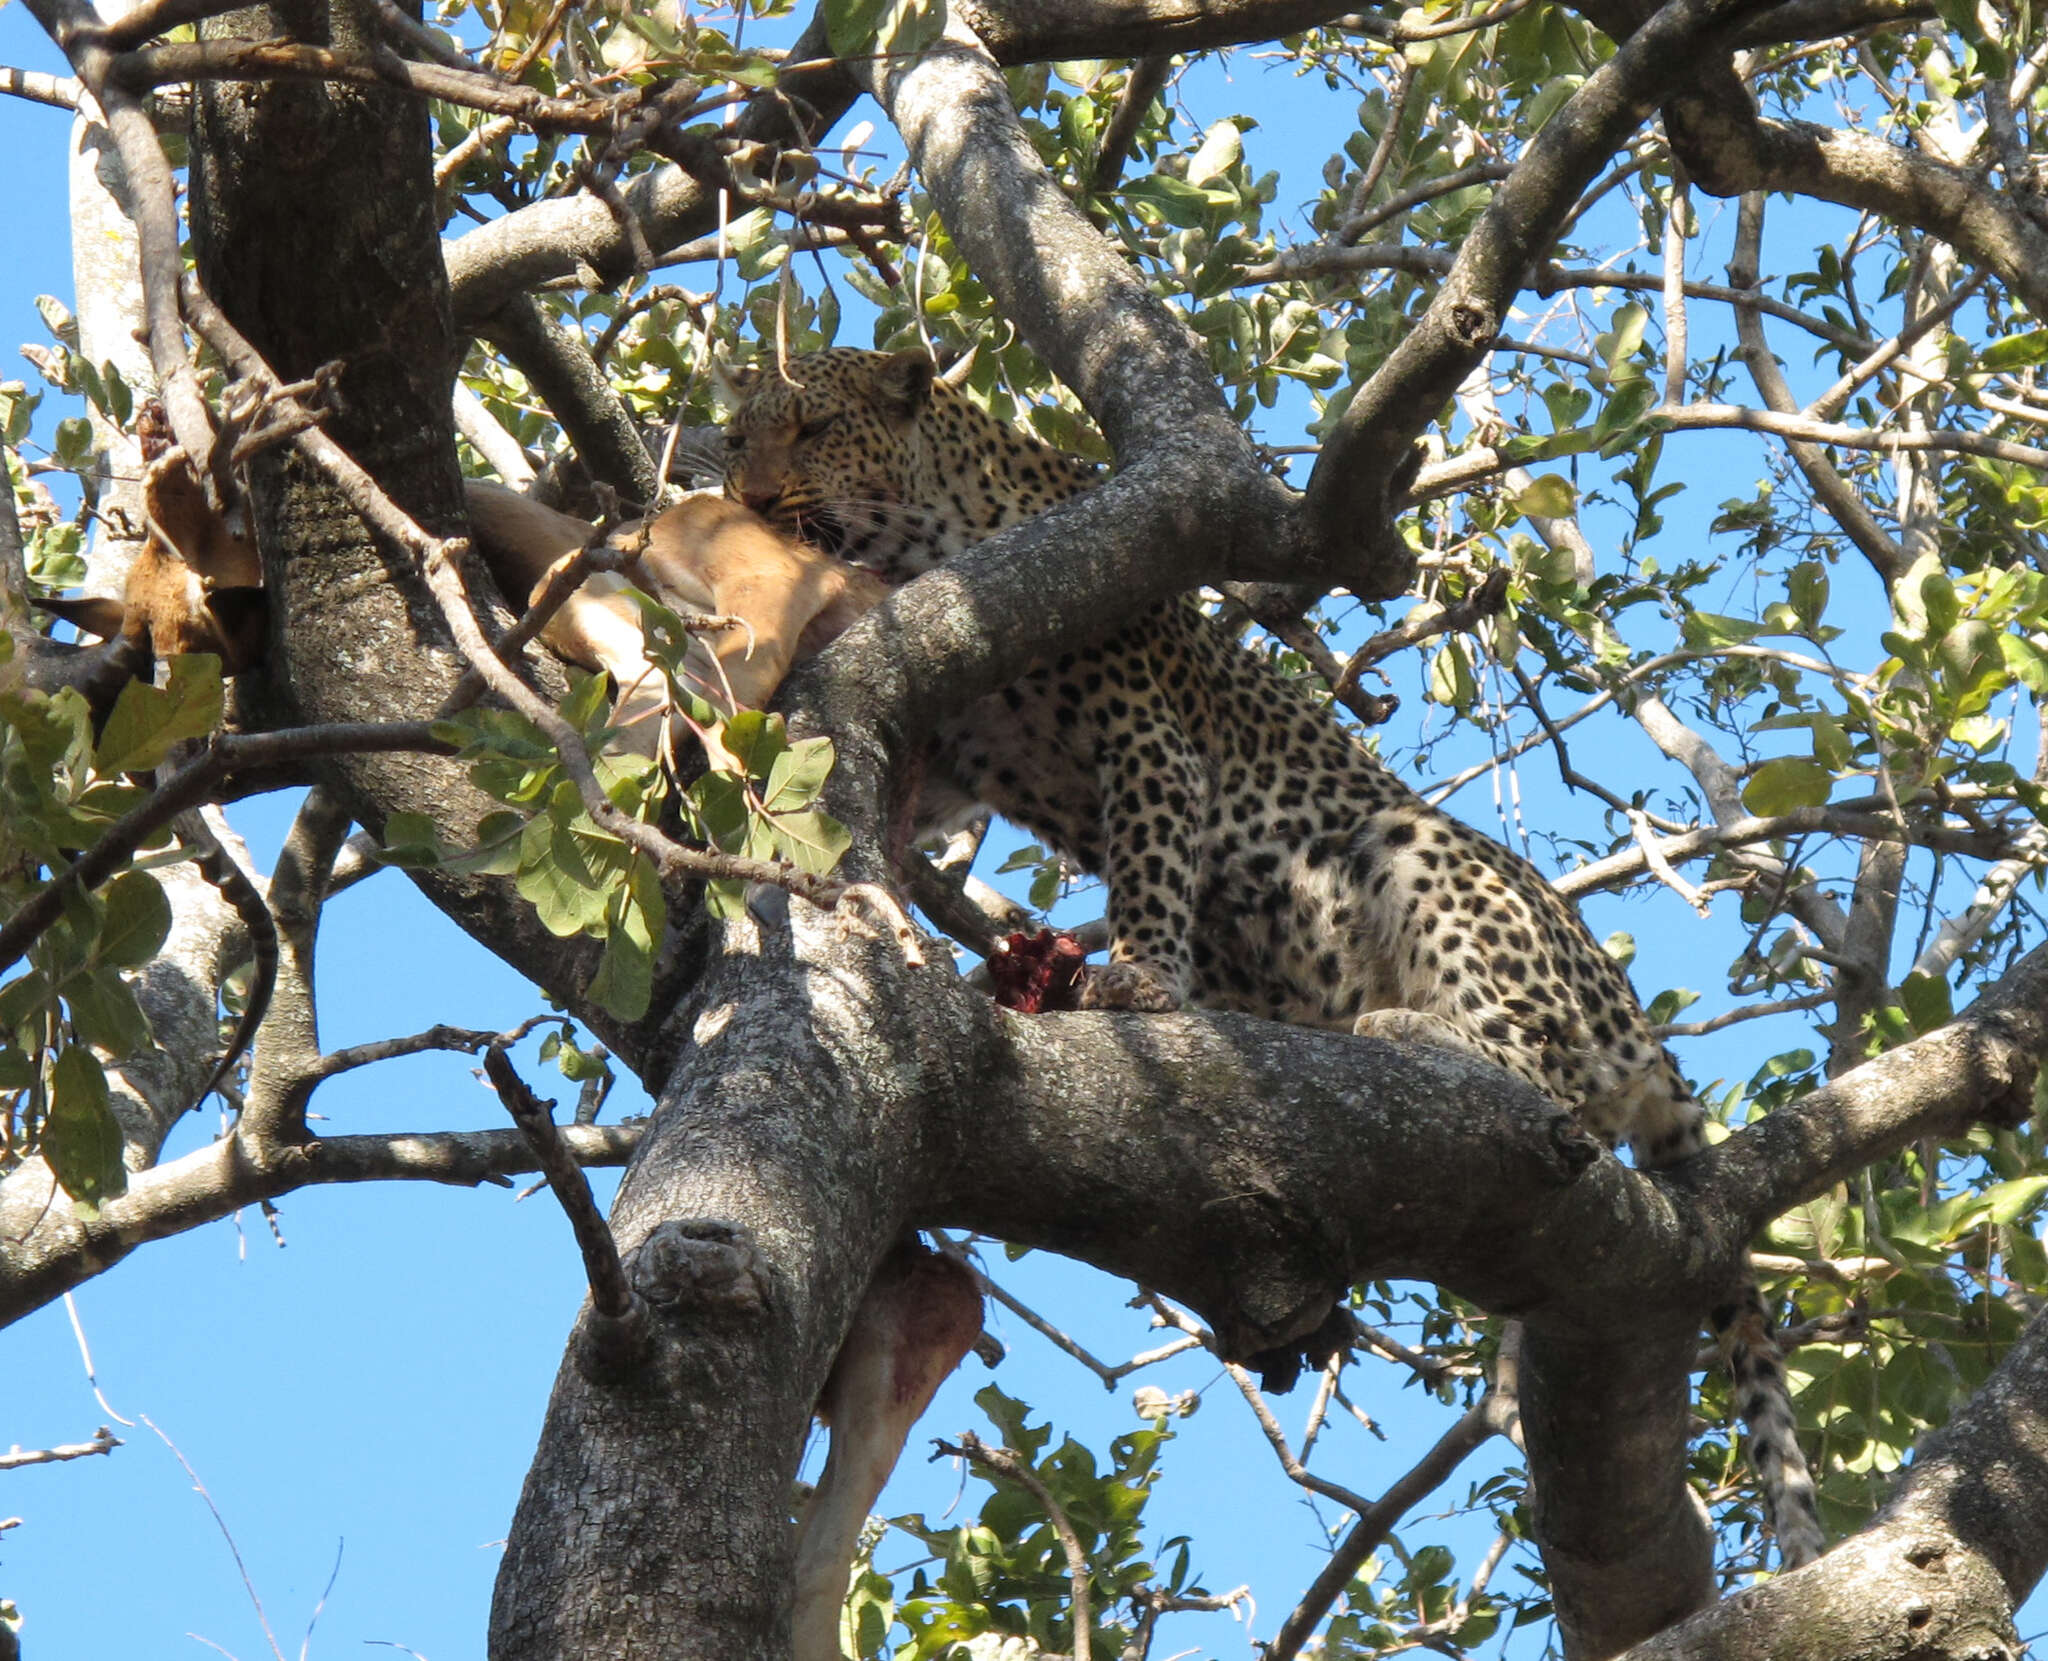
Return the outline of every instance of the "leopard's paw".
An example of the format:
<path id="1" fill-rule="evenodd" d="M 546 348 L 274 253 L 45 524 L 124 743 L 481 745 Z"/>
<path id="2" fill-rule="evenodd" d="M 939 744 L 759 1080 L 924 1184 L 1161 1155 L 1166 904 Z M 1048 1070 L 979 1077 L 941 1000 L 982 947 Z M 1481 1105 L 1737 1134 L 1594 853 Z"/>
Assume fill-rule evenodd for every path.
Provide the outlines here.
<path id="1" fill-rule="evenodd" d="M 1357 1017 L 1352 1029 L 1354 1034 L 1397 1044 L 1418 1044 L 1461 1053 L 1480 1059 L 1491 1061 L 1485 1050 L 1452 1023 L 1432 1013 L 1404 1008 L 1370 1010 Z"/>
<path id="2" fill-rule="evenodd" d="M 1080 1007 L 1085 1010 L 1121 1010 L 1145 1013 L 1165 1013 L 1180 1009 L 1182 998 L 1163 974 L 1143 964 L 1119 963 L 1090 969 L 1080 997 Z"/>

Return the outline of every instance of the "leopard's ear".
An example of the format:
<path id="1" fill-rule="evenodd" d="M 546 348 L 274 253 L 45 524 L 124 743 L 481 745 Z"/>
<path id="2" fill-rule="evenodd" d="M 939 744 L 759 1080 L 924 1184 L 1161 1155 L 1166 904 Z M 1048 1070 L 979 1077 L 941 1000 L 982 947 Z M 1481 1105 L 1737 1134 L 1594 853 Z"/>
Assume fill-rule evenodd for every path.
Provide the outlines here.
<path id="1" fill-rule="evenodd" d="M 931 399 L 935 368 L 929 356 L 921 349 L 911 349 L 890 355 L 875 370 L 873 383 L 878 399 L 886 409 L 905 419 L 915 419 Z"/>
<path id="2" fill-rule="evenodd" d="M 732 364 L 715 360 L 711 363 L 711 372 L 714 385 L 726 403 L 735 407 L 742 403 L 760 384 L 763 373 L 757 364 Z"/>

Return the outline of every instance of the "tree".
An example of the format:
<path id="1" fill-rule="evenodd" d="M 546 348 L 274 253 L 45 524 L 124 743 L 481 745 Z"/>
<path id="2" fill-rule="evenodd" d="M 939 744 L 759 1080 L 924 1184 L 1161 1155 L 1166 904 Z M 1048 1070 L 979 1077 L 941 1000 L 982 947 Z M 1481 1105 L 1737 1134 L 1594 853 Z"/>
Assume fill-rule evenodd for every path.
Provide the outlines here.
<path id="1" fill-rule="evenodd" d="M 83 695 L 23 693 L 83 667 L 14 631 L 19 679 L 6 700 L 10 859 L 0 1286 L 18 1316 L 152 1241 L 314 1181 L 481 1178 L 535 1167 L 526 1133 L 316 1137 L 306 1102 L 339 1064 L 316 1041 L 310 950 L 353 824 L 372 832 L 437 906 L 548 994 L 658 1098 L 648 1125 L 534 1128 L 574 1209 L 572 1166 L 634 1159 L 606 1232 L 583 1216 L 594 1282 L 510 1539 L 492 1629 L 496 1656 L 783 1653 L 790 1483 L 810 1413 L 872 1268 L 907 1228 L 942 1225 L 1070 1253 L 1152 1289 L 1159 1312 L 1235 1363 L 1342 1328 L 1469 1405 L 1409 1480 L 1361 1511 L 1276 1645 L 1292 1655 L 1349 1589 L 1325 1643 L 1365 1652 L 1472 1645 L 1549 1605 L 1566 1654 L 2002 1655 L 2048 1553 L 2042 1155 L 2024 1119 L 2048 1024 L 2028 886 L 2041 860 L 2038 696 L 2048 685 L 2037 369 L 2048 229 L 2032 158 L 2043 49 L 2027 13 L 1896 0 L 1448 6 L 1383 17 L 1303 4 L 831 5 L 780 55 L 688 14 L 458 9 L 445 21 L 493 31 L 481 67 L 396 7 L 298 1 L 229 14 L 158 0 L 107 23 L 73 0 L 31 0 L 78 79 L 26 90 L 97 112 L 118 214 L 133 226 L 139 282 L 82 281 L 75 336 L 38 366 L 95 413 L 54 438 L 60 467 L 130 473 L 141 387 L 182 449 L 244 476 L 272 617 L 266 669 L 236 683 L 234 734 L 203 741 L 220 707 L 202 660 L 118 704 L 94 741 Z M 1576 1153 L 1550 1103 L 1463 1060 L 1215 1014 L 1013 1016 L 894 920 L 887 805 L 933 716 L 1198 584 L 1274 659 L 1374 725 L 1390 712 L 1358 683 L 1381 660 L 1427 643 L 1427 724 L 1381 741 L 1414 769 L 1461 741 L 1561 777 L 1558 887 L 1573 899 L 1641 887 L 1725 923 L 1728 1006 L 1688 1027 L 1681 990 L 1652 1004 L 1676 1038 L 1811 1011 L 1820 1053 L 1787 1044 L 1714 1104 L 1738 1128 L 1704 1157 L 1656 1179 Z M 695 803 L 692 839 L 658 777 L 589 756 L 598 692 L 537 661 L 523 680 L 490 645 L 509 617 L 464 552 L 459 462 L 517 477 L 543 447 L 566 500 L 651 502 L 663 471 L 643 428 L 708 421 L 713 358 L 802 352 L 841 330 L 841 284 L 872 304 L 877 343 L 963 349 L 989 406 L 1115 460 L 1113 484 L 905 589 L 783 688 L 804 787 L 845 831 L 842 857 L 791 859 L 833 832 Z M 1156 1425 L 1096 1481 L 1007 1407 L 987 1528 L 934 1536 L 946 1573 L 857 1587 L 855 1640 L 875 1649 L 893 1607 L 923 1654 L 985 1629 L 1058 1653 L 1145 1643 L 1189 1583 L 1131 1554 Z M 1796 1359 L 1840 1550 L 1718 1604 L 1714 1550 L 1755 1530 L 1711 1449 L 1687 1455 L 1699 1318 L 1765 1228 L 1763 1269 L 1798 1311 Z M 217 1053 L 215 987 L 244 951 L 205 885 L 134 862 L 180 811 L 283 782 L 313 785 L 268 892 L 281 946 L 276 988 L 230 1133 L 195 1154 L 155 1161 Z M 1367 1557 L 1477 1444 L 1512 1429 L 1529 1470 L 1480 1499 L 1541 1554 L 1537 1589 L 1516 1599 L 1424 1552 L 1381 1575 Z M 1284 55 L 1345 135 L 1292 225 L 1241 121 L 1198 104 L 1202 56 L 1255 42 Z M 76 536 L 17 467 L 10 595 L 71 580 Z M 1756 488 L 1674 525 L 1710 431 L 1755 434 Z M 911 163 L 901 179 L 820 142 L 868 94 Z M 1245 423 L 1307 402 L 1314 460 L 1297 495 Z M 748 286 L 736 302 L 646 284 L 655 267 L 729 257 Z M 1009 923 L 929 873 L 912 890 L 975 946 Z M 1414 1347 L 1365 1325 L 1398 1275 L 1429 1283 Z M 493 1034 L 397 1040 L 483 1050 L 508 1106 L 525 1088 Z M 1423 604 L 1363 642 L 1339 589 L 1381 621 L 1421 568 Z M 181 258 L 171 153 L 185 154 L 192 269 Z"/>

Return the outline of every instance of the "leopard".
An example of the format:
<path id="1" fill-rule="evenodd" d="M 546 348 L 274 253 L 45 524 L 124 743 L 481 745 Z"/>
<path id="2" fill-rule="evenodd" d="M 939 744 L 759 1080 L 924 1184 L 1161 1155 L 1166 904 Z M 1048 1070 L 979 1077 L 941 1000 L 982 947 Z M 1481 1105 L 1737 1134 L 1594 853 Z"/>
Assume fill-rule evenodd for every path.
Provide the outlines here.
<path id="1" fill-rule="evenodd" d="M 1082 1007 L 1159 1013 L 1186 1005 L 1477 1053 L 1534 1086 L 1610 1149 L 1625 1141 L 1640 1168 L 1673 1166 L 1705 1146 L 1706 1114 L 1639 1004 L 1625 972 L 1530 861 L 1428 802 L 1397 775 L 1302 682 L 1286 675 L 1188 595 L 1149 610 L 1088 647 L 1058 654 L 938 727 L 930 767 L 1107 884 L 1109 964 L 1090 975 Z M 780 529 L 899 584 L 1096 486 L 1098 469 L 993 416 L 937 374 L 927 354 L 834 348 L 788 360 L 786 372 L 728 369 L 724 489 Z M 1770 1321 L 1754 1282 L 1712 1314 L 1785 1568 L 1811 1561 L 1826 1545 Z"/>

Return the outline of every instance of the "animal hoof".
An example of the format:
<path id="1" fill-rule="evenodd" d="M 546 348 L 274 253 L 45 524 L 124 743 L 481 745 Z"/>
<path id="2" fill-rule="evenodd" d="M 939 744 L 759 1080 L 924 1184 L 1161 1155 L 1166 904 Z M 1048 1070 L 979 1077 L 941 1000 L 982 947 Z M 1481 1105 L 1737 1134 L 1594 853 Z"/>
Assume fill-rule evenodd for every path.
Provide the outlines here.
<path id="1" fill-rule="evenodd" d="M 1155 971 L 1139 965 L 1126 963 L 1108 965 L 1091 971 L 1080 996 L 1080 1007 L 1085 1010 L 1121 1010 L 1144 1013 L 1165 1013 L 1180 1008 L 1181 998 L 1164 978 Z"/>

